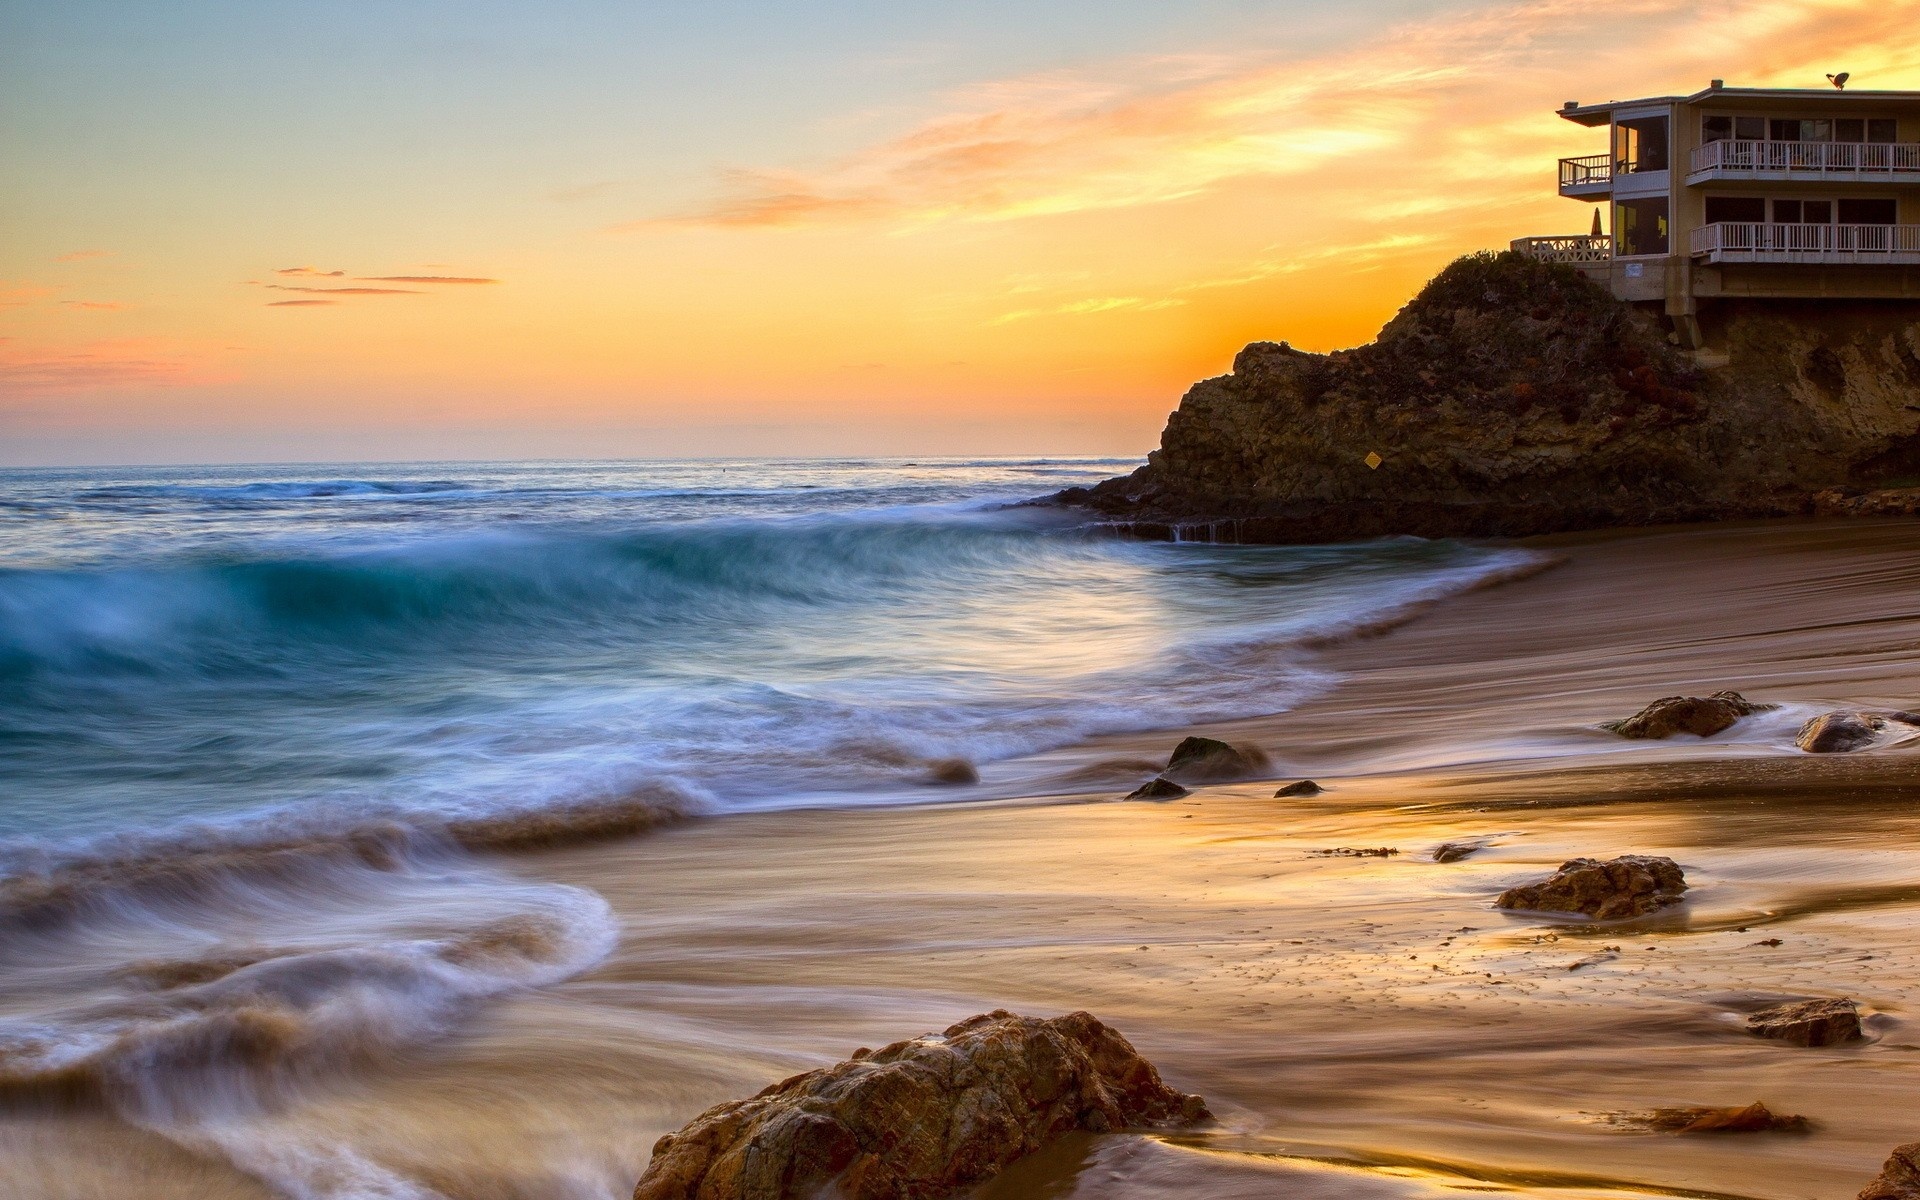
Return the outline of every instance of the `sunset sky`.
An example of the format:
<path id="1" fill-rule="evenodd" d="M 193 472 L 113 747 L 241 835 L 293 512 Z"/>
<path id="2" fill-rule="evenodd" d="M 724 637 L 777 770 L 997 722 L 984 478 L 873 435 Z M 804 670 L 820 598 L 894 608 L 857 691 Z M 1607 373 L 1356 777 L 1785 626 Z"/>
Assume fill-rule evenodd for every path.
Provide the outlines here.
<path id="1" fill-rule="evenodd" d="M 1323 349 L 1363 342 L 1446 259 L 1525 234 L 1585 232 L 1592 210 L 1553 195 L 1555 157 L 1604 150 L 1598 134 L 1553 118 L 1560 102 L 1692 91 L 1707 84 L 1812 86 L 1845 68 L 1859 88 L 1920 86 L 1920 0 L 1634 0 L 1492 4 L 1429 0 L 1041 0 L 841 2 L 375 2 L 0 0 L 0 463 L 789 454 L 1141 453 L 1190 381 L 1224 371 L 1240 344 L 1265 337 Z"/>

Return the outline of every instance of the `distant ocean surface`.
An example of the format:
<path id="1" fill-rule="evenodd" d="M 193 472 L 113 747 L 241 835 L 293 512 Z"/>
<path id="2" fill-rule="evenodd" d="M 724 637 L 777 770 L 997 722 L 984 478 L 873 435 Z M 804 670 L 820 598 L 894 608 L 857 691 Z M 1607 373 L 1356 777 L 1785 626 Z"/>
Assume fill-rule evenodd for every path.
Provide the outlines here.
<path id="1" fill-rule="evenodd" d="M 1514 566 L 1518 553 L 1411 539 L 1344 547 L 1248 548 L 1130 542 L 1086 530 L 1079 515 L 1015 502 L 1131 469 L 1119 458 L 362 465 L 0 471 L 0 870 L 44 870 L 101 848 L 325 832 L 371 821 L 487 820 L 642 796 L 695 813 L 969 795 L 924 787 L 931 762 L 964 758 L 1004 791 L 1017 774 L 994 764 L 1105 732 L 1181 725 L 1283 710 L 1319 685 L 1296 648 Z"/>

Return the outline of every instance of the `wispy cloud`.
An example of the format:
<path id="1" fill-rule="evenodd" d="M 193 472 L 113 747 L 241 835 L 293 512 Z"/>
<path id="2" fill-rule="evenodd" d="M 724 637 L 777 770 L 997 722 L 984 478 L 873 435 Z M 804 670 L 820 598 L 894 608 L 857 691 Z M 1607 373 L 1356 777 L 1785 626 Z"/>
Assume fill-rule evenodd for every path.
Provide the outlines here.
<path id="1" fill-rule="evenodd" d="M 348 287 L 319 287 L 295 285 L 266 284 L 265 287 L 275 290 L 309 293 L 323 293 L 333 295 L 405 295 L 420 294 L 416 289 Z"/>
<path id="2" fill-rule="evenodd" d="M 68 300 L 61 302 L 63 306 L 79 309 L 93 311 L 122 311 L 129 306 L 120 302 L 100 301 Z"/>
<path id="3" fill-rule="evenodd" d="M 343 277 L 347 273 L 343 270 L 324 271 L 310 266 L 297 266 L 293 267 L 275 269 L 274 273 L 282 276 L 305 277 Z"/>
<path id="4" fill-rule="evenodd" d="M 295 299 L 291 300 L 271 301 L 264 306 L 271 307 L 312 307 L 337 305 L 339 301 L 322 299 Z"/>
<path id="5" fill-rule="evenodd" d="M 100 249 L 88 249 L 69 252 L 57 256 L 53 261 L 61 263 L 66 263 L 97 259 L 111 256 L 113 252 L 108 250 Z"/>
<path id="6" fill-rule="evenodd" d="M 1184 299 L 1169 297 L 1154 299 L 1142 297 L 1098 297 L 1069 301 L 1049 307 L 1019 309 L 998 316 L 989 323 L 997 326 L 1042 316 L 1085 316 L 1125 310 L 1145 312 L 1174 307 L 1188 303 Z"/>
<path id="7" fill-rule="evenodd" d="M 390 282 L 424 284 L 473 285 L 488 284 L 496 284 L 501 281 L 495 278 L 433 275 L 392 275 L 388 276 L 360 276 L 356 279 L 373 282 Z"/>
<path id="8" fill-rule="evenodd" d="M 209 364 L 183 348 L 151 339 L 123 339 L 93 342 L 75 349 L 59 350 L 38 349 L 0 343 L 0 390 L 10 395 L 40 395 L 141 386 L 177 386 L 201 382 L 210 376 Z"/>
<path id="9" fill-rule="evenodd" d="M 0 280 L 0 307 L 17 307 L 31 304 L 54 294 L 54 288 L 25 281 L 12 282 Z"/>
<path id="10" fill-rule="evenodd" d="M 1377 187 L 1408 200 L 1441 185 L 1509 182 L 1539 172 L 1531 150 L 1565 137 L 1544 110 L 1567 95 L 1691 89 L 1739 64 L 1750 82 L 1819 85 L 1824 71 L 1847 65 L 1859 86 L 1900 86 L 1920 78 L 1920 0 L 1734 0 L 1703 7 L 1692 0 L 1529 0 L 1419 21 L 1312 58 L 1205 56 L 1147 58 L 990 83 L 953 97 L 955 112 L 815 169 L 734 169 L 724 172 L 717 196 L 690 211 L 628 223 L 623 231 L 687 225 L 737 229 L 868 222 L 907 226 L 952 221 L 994 221 L 1183 201 L 1243 182 L 1301 179 L 1308 188 L 1349 169 L 1368 168 Z"/>

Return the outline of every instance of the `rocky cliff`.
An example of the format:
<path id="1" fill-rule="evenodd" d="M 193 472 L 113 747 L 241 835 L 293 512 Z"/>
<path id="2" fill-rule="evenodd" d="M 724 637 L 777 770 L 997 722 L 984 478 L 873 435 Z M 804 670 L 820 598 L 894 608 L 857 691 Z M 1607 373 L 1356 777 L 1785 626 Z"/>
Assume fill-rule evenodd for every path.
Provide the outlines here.
<path id="1" fill-rule="evenodd" d="M 1160 448 L 1132 475 L 1060 494 L 1140 534 L 1198 536 L 1231 541 L 1339 540 L 1401 533 L 1425 536 L 1508 535 L 1806 511 L 1818 490 L 1909 486 L 1920 473 L 1920 306 L 1846 302 L 1730 301 L 1709 316 L 1714 351 L 1692 356 L 1672 346 L 1656 319 L 1622 302 L 1569 267 L 1505 253 L 1468 256 L 1446 267 L 1367 345 L 1322 356 L 1263 341 L 1240 351 L 1231 374 L 1195 384 L 1169 419 Z"/>

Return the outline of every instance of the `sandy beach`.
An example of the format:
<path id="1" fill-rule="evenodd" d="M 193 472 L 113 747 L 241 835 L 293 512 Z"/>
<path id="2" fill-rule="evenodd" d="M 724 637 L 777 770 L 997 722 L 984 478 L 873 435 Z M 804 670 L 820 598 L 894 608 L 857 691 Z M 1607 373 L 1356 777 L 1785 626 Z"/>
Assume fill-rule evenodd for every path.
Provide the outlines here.
<path id="1" fill-rule="evenodd" d="M 519 878 L 586 887 L 612 905 L 620 941 L 599 967 L 477 1008 L 446 1036 L 273 1113 L 185 1144 L 80 1105 L 55 1105 L 0 1123 L 0 1197 L 258 1197 L 273 1165 L 247 1161 L 250 1142 L 281 1156 L 350 1145 L 326 1170 L 404 1182 L 378 1194 L 494 1199 L 625 1195 L 657 1139 L 717 1101 L 753 1094 L 770 1081 L 997 1007 L 1041 1016 L 1085 1008 L 1124 1032 L 1177 1087 L 1206 1095 L 1221 1122 L 1187 1136 L 1077 1138 L 1006 1173 L 983 1197 L 1700 1197 L 1841 1200 L 1865 1185 L 1893 1145 L 1920 1136 L 1910 1101 L 1920 1061 L 1911 1012 L 1920 1000 L 1920 774 L 1911 748 L 1811 757 L 1791 748 L 1798 722 L 1830 707 L 1909 707 L 1920 694 L 1920 524 L 1763 524 L 1567 537 L 1528 544 L 1560 558 L 1551 570 L 1442 601 L 1403 624 L 1321 649 L 1332 687 L 1292 712 L 1203 731 L 1267 749 L 1279 780 L 1314 777 L 1324 794 L 1276 800 L 1273 781 L 1207 787 L 1173 803 L 1115 803 L 1125 762 L 1165 755 L 1184 730 L 1106 738 L 1018 766 L 1056 771 L 1059 795 L 699 819 L 650 835 L 499 858 L 494 867 Z M 1596 928 L 1493 909 L 1493 896 L 1573 856 L 1672 855 L 1693 885 L 1685 905 L 1640 922 Z M 1659 696 L 1724 689 L 1785 706 L 1713 739 L 1630 744 L 1594 727 Z M 1859 999 L 1869 1039 L 1843 1048 L 1805 1049 L 1748 1036 L 1743 1015 L 1772 1002 L 1819 995 Z M 1683 1137 L 1634 1131 L 1617 1117 L 1659 1107 L 1756 1102 L 1811 1119 L 1808 1132 Z M 1435 845 L 1472 838 L 1487 848 L 1461 863 L 1434 863 Z M 1338 848 L 1392 848 L 1385 858 L 1327 855 Z"/>

